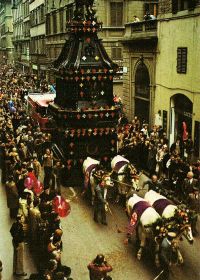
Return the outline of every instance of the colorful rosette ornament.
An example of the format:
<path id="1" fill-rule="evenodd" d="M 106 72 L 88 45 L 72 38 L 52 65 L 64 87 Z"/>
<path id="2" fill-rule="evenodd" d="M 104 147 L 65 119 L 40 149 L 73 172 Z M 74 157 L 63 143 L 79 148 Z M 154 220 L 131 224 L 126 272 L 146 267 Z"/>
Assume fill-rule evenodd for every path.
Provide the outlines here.
<path id="1" fill-rule="evenodd" d="M 53 199 L 52 204 L 53 210 L 61 217 L 67 217 L 71 211 L 71 208 L 69 203 L 61 196 L 58 195 Z"/>

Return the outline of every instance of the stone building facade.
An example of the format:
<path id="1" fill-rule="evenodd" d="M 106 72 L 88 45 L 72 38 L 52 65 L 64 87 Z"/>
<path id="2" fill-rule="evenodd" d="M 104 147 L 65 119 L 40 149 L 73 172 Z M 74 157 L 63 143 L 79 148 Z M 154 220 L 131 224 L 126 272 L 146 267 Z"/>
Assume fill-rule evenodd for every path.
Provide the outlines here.
<path id="1" fill-rule="evenodd" d="M 7 0 L 5 1 L 1 1 L 0 6 L 0 60 L 4 63 L 13 63 L 13 46 L 12 42 L 13 26 L 12 7 L 12 2 L 11 0 Z"/>
<path id="2" fill-rule="evenodd" d="M 200 41 L 199 33 L 200 19 L 200 1 L 162 0 L 159 3 L 159 12 L 156 20 L 146 21 L 135 23 L 126 24 L 126 30 L 124 38 L 122 42 L 124 46 L 124 66 L 127 67 L 127 74 L 124 74 L 124 79 L 123 92 L 126 112 L 130 120 L 137 114 L 143 122 L 148 123 L 150 127 L 155 124 L 159 124 L 163 126 L 170 140 L 171 145 L 179 136 L 181 139 L 183 132 L 183 125 L 186 124 L 188 134 L 195 142 L 196 154 L 199 154 L 200 130 L 200 115 L 198 109 L 200 105 L 200 90 L 199 67 Z"/>
<path id="3" fill-rule="evenodd" d="M 119 0 L 98 0 L 94 1 L 94 6 L 97 12 L 98 20 L 102 22 L 102 31 L 99 35 L 102 39 L 107 52 L 114 62 L 118 63 L 120 70 L 114 81 L 114 92 L 123 99 L 123 45 L 121 42 L 125 34 L 125 24 L 129 22 L 133 21 L 133 16 L 136 15 L 141 19 L 143 19 L 146 10 L 155 9 L 151 1 L 146 1 L 140 0 L 136 1 L 132 0 L 125 1 Z M 69 21 L 73 16 L 75 1 L 71 0 L 61 1 L 47 0 L 45 1 L 46 13 L 46 47 L 49 64 L 56 59 L 60 52 L 67 36 L 65 26 L 67 21 Z M 49 71 L 48 76 L 51 81 L 51 74 Z"/>
<path id="4" fill-rule="evenodd" d="M 29 0 L 19 0 L 17 1 L 16 1 L 12 8 L 13 12 L 13 35 L 12 39 L 14 50 L 14 57 L 15 65 L 24 72 L 29 72 L 30 70 L 30 31 L 29 10 Z"/>
<path id="5" fill-rule="evenodd" d="M 43 0 L 33 0 L 29 1 L 30 5 L 29 4 L 30 28 L 30 51 L 31 67 L 31 71 L 41 77 L 41 76 L 45 77 L 48 67 L 46 63 L 46 59 L 48 54 L 46 52 L 45 36 L 46 32 L 45 27 L 45 1 Z"/>
<path id="6" fill-rule="evenodd" d="M 125 1 L 119 0 L 95 0 L 94 4 L 97 14 L 98 20 L 103 23 L 100 36 L 108 54 L 121 67 L 114 84 L 114 93 L 121 97 L 129 120 L 138 115 L 142 121 L 151 127 L 155 124 L 162 125 L 170 139 L 170 143 L 174 142 L 177 137 L 181 137 L 183 121 L 185 122 L 189 133 L 195 141 L 197 149 L 199 152 L 200 132 L 200 114 L 198 108 L 200 104 L 199 71 L 199 46 L 200 0 L 129 0 Z M 29 16 L 22 13 L 23 21 L 19 15 L 14 23 L 14 35 L 13 40 L 18 61 L 25 64 L 26 57 L 31 70 L 39 75 L 46 76 L 51 82 L 53 76 L 49 70 L 53 61 L 58 57 L 66 39 L 66 24 L 73 16 L 75 1 L 71 0 L 60 1 L 52 0 L 15 0 L 18 4 L 18 9 L 27 2 L 29 6 Z M 9 41 L 4 33 L 5 9 L 1 9 L 0 15 L 1 23 L 1 50 L 5 43 L 5 37 Z M 155 16 L 154 20 L 143 21 L 146 10 Z M 134 14 L 139 18 L 141 22 L 133 23 Z M 9 36 L 12 31 L 12 23 L 9 28 Z M 8 6 L 11 10 L 11 3 L 7 0 Z M 6 10 L 7 15 L 11 15 L 8 10 Z M 22 53 L 21 58 L 17 56 Z"/>
<path id="7" fill-rule="evenodd" d="M 182 138 L 184 122 L 186 124 L 188 133 L 195 142 L 195 149 L 196 155 L 199 155 L 200 146 L 200 113 L 199 109 L 200 103 L 200 80 L 199 76 L 200 68 L 198 61 L 200 61 L 200 1 L 180 1 L 161 1 L 160 6 L 160 10 L 158 30 L 158 40 L 156 66 L 156 96 L 154 106 L 154 115 L 160 110 L 166 114 L 166 128 L 171 144 L 179 137 Z"/>

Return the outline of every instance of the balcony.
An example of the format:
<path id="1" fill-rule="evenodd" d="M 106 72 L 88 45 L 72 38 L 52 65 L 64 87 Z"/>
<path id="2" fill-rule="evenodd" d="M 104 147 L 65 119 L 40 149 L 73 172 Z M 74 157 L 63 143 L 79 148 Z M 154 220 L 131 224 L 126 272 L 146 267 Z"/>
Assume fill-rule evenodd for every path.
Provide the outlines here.
<path id="1" fill-rule="evenodd" d="M 123 39 L 123 41 L 124 43 L 130 41 L 156 41 L 157 43 L 157 20 L 149 20 L 145 21 L 128 23 L 125 26 L 126 30 L 125 31 L 125 35 Z"/>

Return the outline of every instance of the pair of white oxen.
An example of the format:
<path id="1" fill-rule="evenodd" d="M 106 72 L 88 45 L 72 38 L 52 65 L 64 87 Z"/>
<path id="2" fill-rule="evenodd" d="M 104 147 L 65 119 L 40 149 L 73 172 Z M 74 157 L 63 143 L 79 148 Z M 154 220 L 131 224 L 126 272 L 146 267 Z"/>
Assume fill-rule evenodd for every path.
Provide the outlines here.
<path id="1" fill-rule="evenodd" d="M 139 176 L 134 166 L 125 158 L 119 155 L 117 155 L 112 159 L 111 164 L 112 171 L 110 172 L 105 172 L 104 170 L 102 178 L 104 181 L 106 186 L 105 193 L 105 197 L 107 193 L 107 188 L 115 186 L 117 187 L 118 192 L 119 196 L 121 196 L 130 197 L 134 192 L 139 190 Z M 100 161 L 94 159 L 90 157 L 86 157 L 88 158 L 83 162 L 83 171 L 85 178 L 85 182 L 87 182 L 86 184 L 90 187 L 92 196 L 92 201 L 93 201 L 95 194 L 95 189 L 96 181 L 94 175 L 95 171 L 97 170 L 100 165 Z"/>
<path id="2" fill-rule="evenodd" d="M 159 220 L 170 220 L 175 222 L 175 213 L 177 213 L 178 207 L 170 202 L 167 198 L 152 190 L 149 190 L 145 195 L 144 199 L 136 194 L 129 198 L 127 202 L 127 212 L 130 218 L 136 206 L 138 207 L 142 203 L 147 206 L 143 208 L 143 211 L 139 218 L 137 222 L 136 230 L 139 243 L 139 249 L 137 252 L 137 256 L 138 260 L 140 260 L 144 249 L 148 240 L 153 241 L 156 241 L 156 237 L 151 229 L 151 225 L 155 224 Z M 177 237 L 175 239 L 176 248 L 178 263 L 181 264 L 183 263 L 183 258 L 180 252 L 178 245 L 181 236 L 185 236 L 185 237 L 192 245 L 193 241 L 193 237 L 191 227 L 189 223 L 182 226 Z M 159 259 L 160 243 L 158 242 L 154 242 L 155 250 L 154 254 L 155 258 L 155 263 L 158 267 L 159 263 Z"/>
<path id="3" fill-rule="evenodd" d="M 152 190 L 148 191 L 145 195 L 144 199 L 140 197 L 136 194 L 134 192 L 139 190 L 139 177 L 136 173 L 136 169 L 132 166 L 128 160 L 121 156 L 117 155 L 112 159 L 111 164 L 112 172 L 104 172 L 103 179 L 107 187 L 113 186 L 113 178 L 112 174 L 115 173 L 114 177 L 117 184 L 118 191 L 120 195 L 124 195 L 129 198 L 126 204 L 127 212 L 130 217 L 135 205 L 140 203 L 144 201 L 148 203 L 148 207 L 146 207 L 137 222 L 137 226 L 136 230 L 139 241 L 139 249 L 137 253 L 137 257 L 140 261 L 143 251 L 143 248 L 146 246 L 147 240 L 155 241 L 155 236 L 153 236 L 153 232 L 151 229 L 151 225 L 155 224 L 157 220 L 162 219 L 173 219 L 175 213 L 178 208 L 174 205 L 165 197 L 159 194 Z M 95 195 L 95 189 L 96 181 L 94 176 L 94 172 L 96 168 L 100 165 L 100 161 L 88 157 L 83 163 L 83 172 L 88 185 L 90 185 L 92 196 L 92 201 Z M 181 234 L 183 234 L 191 244 L 193 240 L 192 232 L 190 224 L 183 227 Z M 155 242 L 155 262 L 157 266 L 159 263 L 159 243 Z M 183 263 L 183 258 L 177 246 L 177 254 L 179 263 Z M 106 198 L 107 193 L 107 189 L 105 187 L 104 198 Z"/>

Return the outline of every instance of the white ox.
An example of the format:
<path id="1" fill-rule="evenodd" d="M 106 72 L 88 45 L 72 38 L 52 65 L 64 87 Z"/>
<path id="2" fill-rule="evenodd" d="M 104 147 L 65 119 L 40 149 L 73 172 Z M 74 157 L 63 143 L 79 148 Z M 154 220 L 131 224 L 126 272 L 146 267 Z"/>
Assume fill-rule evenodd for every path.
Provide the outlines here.
<path id="1" fill-rule="evenodd" d="M 84 182 L 84 186 L 85 190 L 89 188 L 87 187 L 90 187 L 91 193 L 91 201 L 92 205 L 93 205 L 95 194 L 96 179 L 94 175 L 94 173 L 97 169 L 99 170 L 100 161 L 94 159 L 90 157 L 88 157 L 84 160 L 83 164 Z M 103 173 L 101 179 L 103 179 L 107 187 L 112 187 L 113 185 L 113 183 L 110 176 L 112 174 L 104 171 L 100 172 Z M 104 197 L 106 200 L 107 191 L 106 187 L 104 193 Z"/>
<path id="2" fill-rule="evenodd" d="M 178 210 L 178 207 L 175 205 L 169 200 L 164 196 L 152 190 L 150 190 L 145 194 L 145 198 L 155 209 L 162 217 L 162 218 L 169 219 L 173 221 L 173 219 L 177 210 Z M 193 238 L 191 226 L 189 223 L 188 225 L 187 225 L 183 227 L 184 229 L 183 234 L 190 243 L 193 243 Z"/>
<path id="3" fill-rule="evenodd" d="M 155 209 L 162 217 L 166 219 L 170 219 L 170 218 L 174 217 L 175 213 L 176 209 L 177 211 L 177 206 L 172 204 L 167 198 L 152 190 L 151 190 L 147 192 L 144 197 Z M 162 202 L 163 200 L 163 204 L 161 205 L 159 205 L 159 201 Z"/>
<path id="4" fill-rule="evenodd" d="M 175 227 L 177 223 L 175 219 L 174 220 L 175 214 L 178 209 L 179 208 L 175 205 L 164 196 L 163 196 L 156 192 L 152 190 L 150 190 L 145 194 L 145 198 L 155 209 L 164 219 L 171 221 L 171 223 L 175 225 Z M 181 226 L 177 236 L 174 240 L 173 243 L 177 253 L 177 260 L 179 264 L 183 264 L 183 258 L 181 253 L 179 249 L 179 245 L 180 237 L 183 235 L 188 240 L 190 244 L 192 244 L 194 239 L 193 238 L 191 226 L 188 221 L 188 224 L 184 225 Z"/>
<path id="5" fill-rule="evenodd" d="M 152 228 L 153 224 L 157 223 L 161 218 L 159 214 L 156 211 L 147 201 L 136 194 L 132 194 L 134 195 L 128 199 L 126 207 L 127 207 L 127 212 L 130 218 L 133 213 L 139 214 L 137 222 L 136 227 L 137 236 L 139 240 L 139 249 L 137 253 L 137 259 L 140 260 L 143 252 L 143 248 L 147 245 L 146 244 L 147 239 L 151 241 L 151 242 L 155 247 L 155 260 L 156 264 L 159 263 L 159 247 L 157 243 L 156 245 L 155 238 Z"/>
<path id="6" fill-rule="evenodd" d="M 116 180 L 119 197 L 122 196 L 127 198 L 131 196 L 132 195 L 134 191 L 138 191 L 139 189 L 139 179 L 140 175 L 137 175 L 137 171 L 133 165 L 125 158 L 119 155 L 117 155 L 112 159 L 111 163 L 111 167 L 113 171 L 117 174 L 117 178 Z"/>

